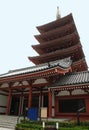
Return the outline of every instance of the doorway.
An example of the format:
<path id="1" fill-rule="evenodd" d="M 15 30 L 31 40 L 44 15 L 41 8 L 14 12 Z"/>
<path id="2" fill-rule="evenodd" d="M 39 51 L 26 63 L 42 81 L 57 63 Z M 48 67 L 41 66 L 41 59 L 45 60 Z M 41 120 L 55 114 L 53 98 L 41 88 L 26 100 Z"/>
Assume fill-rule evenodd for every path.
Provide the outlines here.
<path id="1" fill-rule="evenodd" d="M 39 108 L 39 96 L 33 96 L 32 99 L 32 108 Z"/>
<path id="2" fill-rule="evenodd" d="M 11 106 L 10 111 L 10 115 L 18 115 L 19 113 L 19 109 L 20 101 L 20 97 L 12 97 Z"/>
<path id="3" fill-rule="evenodd" d="M 23 107 L 22 114 L 23 116 L 25 112 L 25 111 L 28 106 L 28 97 L 24 97 Z"/>

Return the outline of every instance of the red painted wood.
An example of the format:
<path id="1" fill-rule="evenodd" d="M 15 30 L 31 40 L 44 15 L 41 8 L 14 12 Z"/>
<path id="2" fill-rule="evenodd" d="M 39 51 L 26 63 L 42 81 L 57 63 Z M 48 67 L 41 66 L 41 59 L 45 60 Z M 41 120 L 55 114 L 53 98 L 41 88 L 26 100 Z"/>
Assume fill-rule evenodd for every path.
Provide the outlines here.
<path id="1" fill-rule="evenodd" d="M 89 97 L 85 99 L 86 107 L 86 113 L 89 114 Z"/>
<path id="2" fill-rule="evenodd" d="M 28 108 L 31 108 L 32 104 L 32 86 L 29 87 L 29 88 L 28 101 Z"/>
<path id="3" fill-rule="evenodd" d="M 9 90 L 7 103 L 6 111 L 6 115 L 9 115 L 10 110 L 11 98 L 11 87 L 9 87 Z"/>
<path id="4" fill-rule="evenodd" d="M 50 90 L 48 92 L 48 117 L 50 117 L 51 119 L 52 115 L 52 94 Z"/>

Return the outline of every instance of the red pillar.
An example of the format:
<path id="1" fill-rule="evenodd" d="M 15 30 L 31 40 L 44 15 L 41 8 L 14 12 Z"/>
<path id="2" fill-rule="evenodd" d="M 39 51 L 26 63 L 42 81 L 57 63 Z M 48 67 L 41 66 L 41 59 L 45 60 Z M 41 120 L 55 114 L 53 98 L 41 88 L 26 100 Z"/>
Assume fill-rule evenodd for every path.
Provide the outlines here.
<path id="1" fill-rule="evenodd" d="M 51 119 L 52 115 L 52 93 L 49 88 L 48 95 L 48 117 L 50 117 Z"/>
<path id="2" fill-rule="evenodd" d="M 86 113 L 89 114 L 89 98 L 87 98 L 85 99 L 86 109 Z"/>
<path id="3" fill-rule="evenodd" d="M 11 98 L 11 87 L 9 87 L 9 91 L 8 95 L 7 104 L 6 111 L 6 115 L 9 115 L 10 110 Z"/>
<path id="4" fill-rule="evenodd" d="M 32 84 L 29 88 L 29 92 L 28 99 L 28 108 L 31 108 L 32 104 Z"/>
<path id="5" fill-rule="evenodd" d="M 20 100 L 19 111 L 19 115 L 22 115 L 23 111 L 22 113 L 23 108 L 22 110 L 23 104 L 23 98 L 24 98 L 21 94 Z"/>

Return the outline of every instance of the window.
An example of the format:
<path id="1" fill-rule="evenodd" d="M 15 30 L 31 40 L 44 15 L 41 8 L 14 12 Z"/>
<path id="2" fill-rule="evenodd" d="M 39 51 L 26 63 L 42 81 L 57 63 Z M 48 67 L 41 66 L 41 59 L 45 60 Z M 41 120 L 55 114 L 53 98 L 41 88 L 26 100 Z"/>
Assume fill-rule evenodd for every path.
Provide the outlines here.
<path id="1" fill-rule="evenodd" d="M 34 108 L 38 108 L 39 106 L 39 96 L 33 96 L 32 99 L 32 107 Z"/>
<path id="2" fill-rule="evenodd" d="M 72 99 L 70 100 L 59 100 L 59 112 L 64 113 L 76 113 L 78 109 L 85 107 L 85 103 L 84 99 Z M 84 110 L 80 112 L 85 112 L 85 110 Z"/>

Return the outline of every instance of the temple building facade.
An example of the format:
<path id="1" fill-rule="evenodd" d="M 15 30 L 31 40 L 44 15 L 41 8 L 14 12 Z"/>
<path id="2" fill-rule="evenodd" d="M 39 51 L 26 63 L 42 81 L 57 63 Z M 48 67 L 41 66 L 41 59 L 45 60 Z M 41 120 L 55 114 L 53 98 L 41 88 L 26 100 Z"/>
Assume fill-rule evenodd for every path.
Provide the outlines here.
<path id="1" fill-rule="evenodd" d="M 18 69 L 16 70 L 11 70 L 8 72 L 4 74 L 0 75 L 0 114 L 15 115 L 22 115 L 24 111 L 25 108 L 38 108 L 39 110 L 42 108 L 47 108 L 47 117 L 50 118 L 67 118 L 76 119 L 76 114 L 78 110 L 84 108 L 80 113 L 80 118 L 84 120 L 89 118 L 89 75 L 88 68 L 83 50 L 78 32 L 73 18 L 72 14 L 70 14 L 66 16 L 61 18 L 59 14 L 57 14 L 57 19 L 53 21 L 43 25 L 37 27 L 38 30 L 40 34 L 39 35 L 35 35 L 35 37 L 39 43 L 40 44 L 34 45 L 32 45 L 32 48 L 40 55 L 36 56 L 30 57 L 27 58 L 35 64 L 35 65 L 30 67 Z"/>

